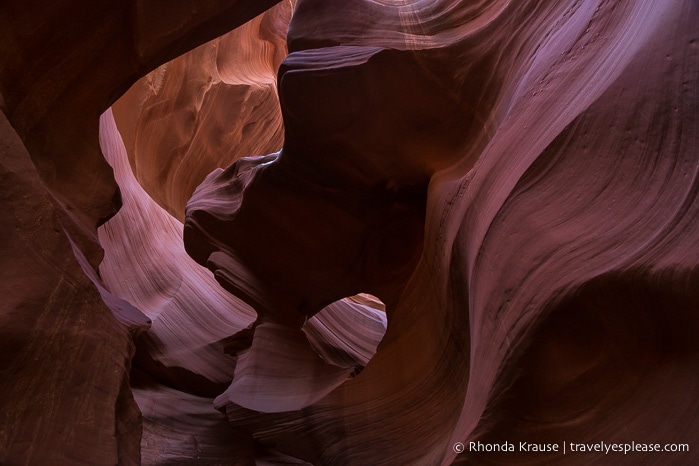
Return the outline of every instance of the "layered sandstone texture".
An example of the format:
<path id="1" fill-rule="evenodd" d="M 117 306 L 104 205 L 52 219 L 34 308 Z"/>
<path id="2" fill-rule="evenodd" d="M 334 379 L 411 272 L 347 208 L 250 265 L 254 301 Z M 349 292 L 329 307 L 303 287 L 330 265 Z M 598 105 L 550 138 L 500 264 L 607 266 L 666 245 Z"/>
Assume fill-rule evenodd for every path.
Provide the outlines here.
<path id="1" fill-rule="evenodd" d="M 0 347 L 0 464 L 531 464 L 693 464 L 699 462 L 699 278 L 699 7 L 693 0 L 428 1 L 312 0 L 252 2 L 101 3 L 67 0 L 48 6 L 10 0 L 0 7 L 0 204 L 5 215 L 0 227 Z M 689 444 L 689 451 L 628 454 L 459 451 L 455 443 L 616 443 Z"/>
<path id="2" fill-rule="evenodd" d="M 107 289 L 96 269 L 103 255 L 95 229 L 117 211 L 122 201 L 112 170 L 99 148 L 99 119 L 101 114 L 140 77 L 169 60 L 244 23 L 273 5 L 274 1 L 213 1 L 193 7 L 186 1 L 170 2 L 167 8 L 145 1 L 113 2 L 64 1 L 50 3 L 7 0 L 0 4 L 0 201 L 3 220 L 0 229 L 0 347 L 0 464 L 138 464 L 141 459 L 142 423 L 129 375 L 135 348 L 133 340 L 151 324 L 144 312 Z"/>

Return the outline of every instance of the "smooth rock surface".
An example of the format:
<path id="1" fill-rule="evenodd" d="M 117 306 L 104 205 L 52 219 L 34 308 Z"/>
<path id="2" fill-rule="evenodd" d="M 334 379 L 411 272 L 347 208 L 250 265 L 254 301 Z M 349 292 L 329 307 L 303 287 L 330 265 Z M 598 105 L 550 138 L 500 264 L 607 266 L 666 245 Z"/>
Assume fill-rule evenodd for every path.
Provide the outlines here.
<path id="1" fill-rule="evenodd" d="M 584 1 L 339 0 L 168 2 L 93 3 L 65 0 L 50 5 L 9 0 L 0 5 L 0 203 L 0 464 L 376 464 L 681 465 L 698 463 L 699 401 L 699 226 L 699 7 L 694 0 Z M 622 454 L 455 451 L 454 444 L 486 443 L 676 443 L 689 445 L 689 451 Z"/>
<path id="2" fill-rule="evenodd" d="M 299 0 L 288 34 L 290 54 L 280 68 L 279 89 L 285 127 L 285 144 L 281 154 L 241 160 L 227 170 L 212 173 L 196 191 L 188 207 L 184 241 L 191 256 L 212 269 L 219 281 L 269 319 L 297 325 L 327 302 L 360 287 L 387 302 L 388 330 L 377 353 L 361 374 L 298 413 L 258 414 L 231 403 L 225 408 L 231 422 L 285 452 L 318 464 L 442 464 L 457 460 L 454 442 L 484 441 L 693 443 L 697 422 L 697 324 L 697 259 L 698 85 L 697 7 L 695 2 L 398 2 L 327 2 Z M 486 464 L 609 464 L 605 454 L 495 454 L 471 452 L 458 455 L 458 460 Z M 386 200 L 391 207 L 398 197 L 411 220 L 394 233 L 394 217 L 382 212 L 375 223 L 361 222 Z M 643 456 L 648 464 L 695 462 L 696 452 Z M 289 233 L 280 245 L 258 234 L 275 226 Z M 398 247 L 385 259 L 366 251 L 383 250 L 384 238 L 396 238 Z M 614 464 L 636 464 L 640 457 L 614 456 Z"/>
<path id="3" fill-rule="evenodd" d="M 24 146 L 4 115 L 0 112 L 0 206 L 5 218 L 0 223 L 0 412 L 0 463 L 5 464 L 135 464 L 139 462 L 141 429 L 140 416 L 129 386 L 129 370 L 134 349 L 130 336 L 147 328 L 148 321 L 139 311 L 92 282 L 85 272 L 89 266 L 68 240 L 60 225 L 55 207 L 41 184 L 36 170 Z"/>

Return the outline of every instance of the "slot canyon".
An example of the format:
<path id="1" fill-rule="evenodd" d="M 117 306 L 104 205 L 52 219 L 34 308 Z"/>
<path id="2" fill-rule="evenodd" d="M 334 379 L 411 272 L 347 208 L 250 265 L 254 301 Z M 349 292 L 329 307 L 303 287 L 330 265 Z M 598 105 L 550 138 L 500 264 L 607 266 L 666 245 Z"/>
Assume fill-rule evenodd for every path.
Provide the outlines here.
<path id="1" fill-rule="evenodd" d="M 695 0 L 240 0 L 172 1 L 2 0 L 0 14 L 0 465 L 451 465 L 699 465 L 699 3 Z"/>

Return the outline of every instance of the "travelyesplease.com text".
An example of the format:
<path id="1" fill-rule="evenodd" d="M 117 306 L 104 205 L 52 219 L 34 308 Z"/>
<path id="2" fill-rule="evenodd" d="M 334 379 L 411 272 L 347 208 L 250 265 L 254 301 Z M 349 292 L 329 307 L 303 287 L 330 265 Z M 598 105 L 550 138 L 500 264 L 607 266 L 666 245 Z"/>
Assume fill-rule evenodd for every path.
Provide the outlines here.
<path id="1" fill-rule="evenodd" d="M 689 452 L 689 444 L 681 443 L 660 444 L 656 443 L 639 443 L 634 441 L 623 443 L 615 443 L 602 441 L 594 443 L 581 443 L 569 441 L 558 443 L 534 443 L 523 441 L 519 442 L 485 443 L 477 441 L 464 444 L 459 442 L 454 445 L 455 453 L 472 452 L 559 452 L 563 454 L 574 453 L 602 453 L 606 454 L 619 453 L 625 454 L 634 453 L 669 452 Z"/>

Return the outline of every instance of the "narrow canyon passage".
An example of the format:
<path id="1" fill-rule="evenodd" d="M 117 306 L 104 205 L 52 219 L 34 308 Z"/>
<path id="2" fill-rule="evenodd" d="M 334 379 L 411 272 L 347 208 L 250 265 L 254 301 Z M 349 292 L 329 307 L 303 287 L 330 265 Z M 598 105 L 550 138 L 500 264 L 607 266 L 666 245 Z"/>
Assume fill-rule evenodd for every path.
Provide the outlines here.
<path id="1" fill-rule="evenodd" d="M 590 1 L 335 0 L 174 2 L 166 8 L 138 0 L 93 5 L 85 0 L 62 0 L 49 6 L 33 1 L 8 0 L 0 10 L 0 223 L 0 464 L 271 464 L 684 465 L 698 462 L 699 428 L 699 149 L 699 6 L 694 0 Z"/>

